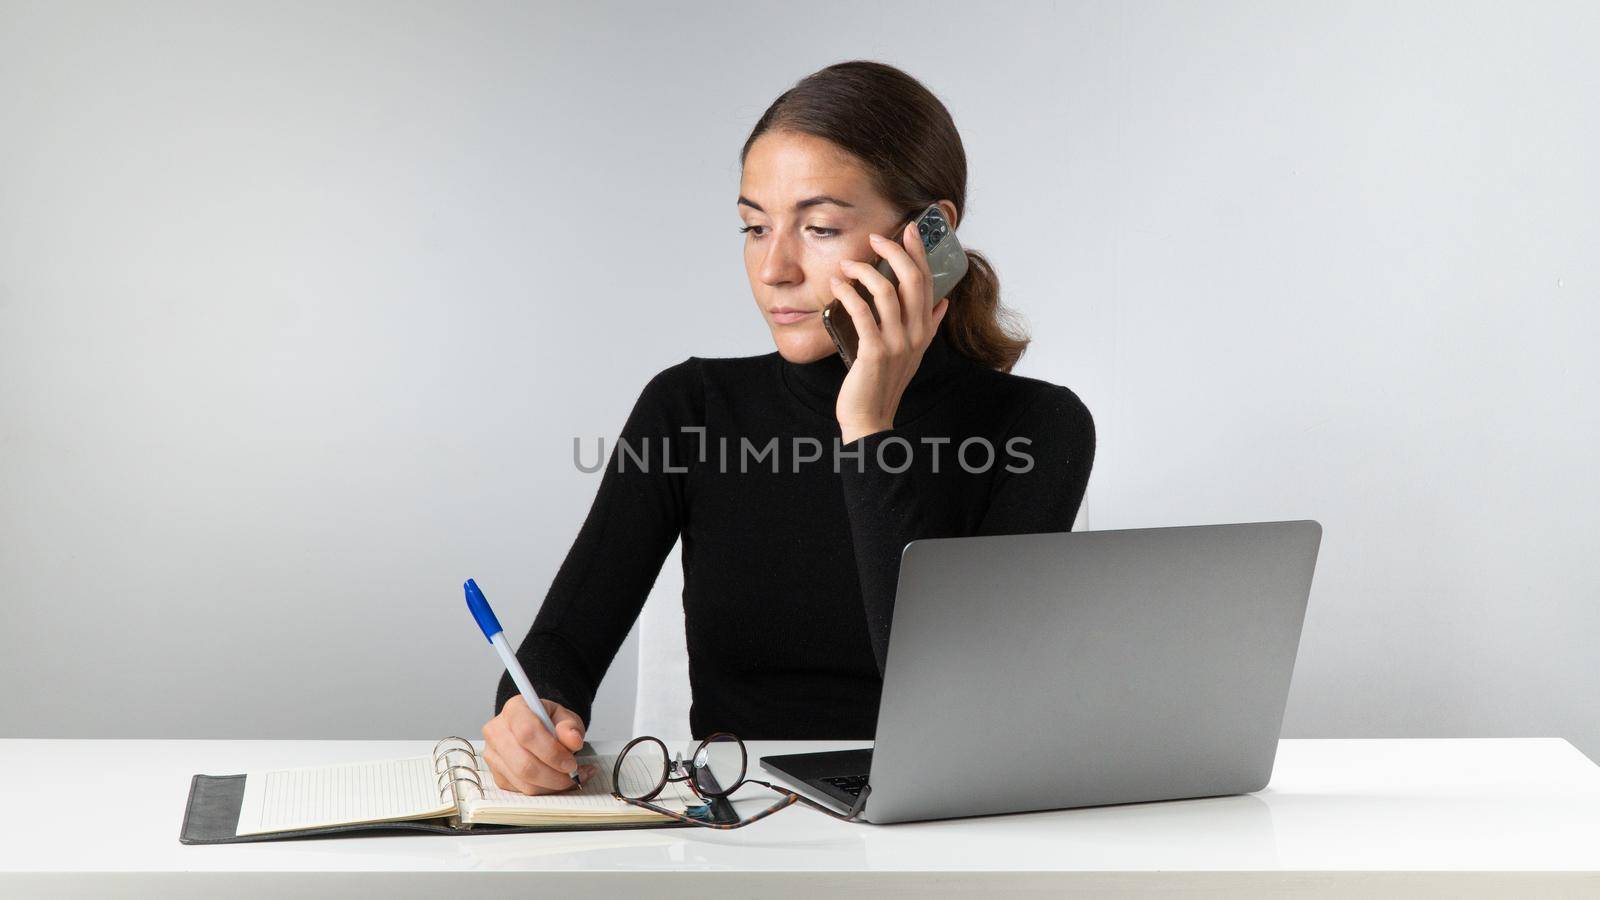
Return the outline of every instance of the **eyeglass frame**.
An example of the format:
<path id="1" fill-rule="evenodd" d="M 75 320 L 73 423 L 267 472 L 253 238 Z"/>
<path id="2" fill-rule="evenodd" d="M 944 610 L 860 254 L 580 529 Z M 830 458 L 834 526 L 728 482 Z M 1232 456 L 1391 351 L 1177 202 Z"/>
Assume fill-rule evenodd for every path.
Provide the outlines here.
<path id="1" fill-rule="evenodd" d="M 762 819 L 797 802 L 802 803 L 843 821 L 853 821 L 861 814 L 870 792 L 870 785 L 864 785 L 849 813 L 840 813 L 818 802 L 792 791 L 761 780 L 745 777 L 749 760 L 748 750 L 742 739 L 728 732 L 717 732 L 700 741 L 686 765 L 681 754 L 668 754 L 665 742 L 654 736 L 636 736 L 618 754 L 613 765 L 611 793 L 614 798 L 666 815 L 674 819 L 705 827 L 726 830 L 742 827 Z M 760 785 L 784 795 L 773 805 L 754 815 L 732 823 L 711 822 L 667 809 L 649 801 L 658 796 L 668 783 L 686 781 L 691 791 L 709 804 L 730 796 L 747 783 Z M 741 772 L 732 787 L 710 796 L 697 785 L 695 777 L 687 768 L 712 742 L 727 737 L 736 742 L 741 752 Z M 663 760 L 662 776 L 653 790 L 641 798 L 623 797 L 618 789 L 622 762 L 635 746 L 644 741 L 653 741 L 661 747 Z"/>

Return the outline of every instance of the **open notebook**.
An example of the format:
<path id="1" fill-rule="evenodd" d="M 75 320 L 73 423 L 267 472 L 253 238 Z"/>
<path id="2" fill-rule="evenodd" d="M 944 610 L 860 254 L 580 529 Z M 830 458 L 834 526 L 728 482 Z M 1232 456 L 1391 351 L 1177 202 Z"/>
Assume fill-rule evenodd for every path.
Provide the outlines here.
<path id="1" fill-rule="evenodd" d="M 583 786 L 554 794 L 530 796 L 502 789 L 469 741 L 453 737 L 440 741 L 429 756 L 265 771 L 232 776 L 195 775 L 180 841 L 187 843 L 218 843 L 374 830 L 427 831 L 445 833 L 504 833 L 508 831 L 570 830 L 633 827 L 694 826 L 611 797 L 614 756 L 580 752 L 583 761 L 595 763 L 599 769 Z M 735 821 L 731 806 L 724 799 L 708 806 L 681 782 L 669 782 L 652 802 L 664 808 L 718 822 Z M 621 775 L 625 787 L 654 784 L 660 776 L 635 759 L 628 759 Z"/>

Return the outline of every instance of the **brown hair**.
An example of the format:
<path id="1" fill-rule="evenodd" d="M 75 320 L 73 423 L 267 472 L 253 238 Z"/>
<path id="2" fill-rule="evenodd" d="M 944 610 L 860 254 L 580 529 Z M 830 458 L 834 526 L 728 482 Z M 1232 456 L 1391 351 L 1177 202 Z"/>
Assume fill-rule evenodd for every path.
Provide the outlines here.
<path id="1" fill-rule="evenodd" d="M 967 162 L 960 136 L 946 107 L 922 83 L 896 67 L 871 61 L 857 60 L 834 64 L 807 76 L 777 98 L 756 123 L 740 154 L 741 166 L 758 137 L 770 131 L 799 133 L 826 139 L 861 161 L 886 199 L 907 213 L 946 199 L 955 204 L 958 228 L 966 219 Z M 1030 339 L 1019 329 L 1012 313 L 1000 305 L 998 278 L 986 257 L 968 249 L 968 272 L 951 292 L 949 309 L 940 325 L 954 350 L 987 367 L 1008 373 L 1026 349 Z"/>

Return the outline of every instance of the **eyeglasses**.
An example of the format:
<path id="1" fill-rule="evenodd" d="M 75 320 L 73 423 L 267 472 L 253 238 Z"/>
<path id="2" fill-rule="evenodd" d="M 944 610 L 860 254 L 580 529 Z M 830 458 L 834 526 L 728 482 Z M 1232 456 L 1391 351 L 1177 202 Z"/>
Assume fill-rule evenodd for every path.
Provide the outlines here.
<path id="1" fill-rule="evenodd" d="M 863 809 L 871 787 L 864 787 L 849 813 L 840 813 L 794 792 L 757 779 L 745 778 L 748 755 L 743 741 L 730 733 L 718 732 L 693 745 L 686 764 L 681 753 L 669 759 L 667 747 L 660 739 L 649 736 L 636 737 L 626 745 L 615 761 L 612 774 L 612 794 L 615 798 L 692 824 L 719 829 L 733 829 L 755 822 L 797 802 L 805 804 L 843 821 L 854 820 Z M 784 795 L 768 809 L 733 823 L 712 822 L 664 808 L 649 801 L 658 796 L 668 783 L 686 781 L 693 792 L 708 802 L 729 796 L 746 783 L 761 785 Z"/>

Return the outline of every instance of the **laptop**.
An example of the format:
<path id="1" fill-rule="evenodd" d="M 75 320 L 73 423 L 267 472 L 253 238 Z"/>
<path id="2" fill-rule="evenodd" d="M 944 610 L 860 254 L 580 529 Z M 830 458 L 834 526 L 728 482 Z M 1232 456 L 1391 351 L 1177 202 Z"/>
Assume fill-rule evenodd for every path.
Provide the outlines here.
<path id="1" fill-rule="evenodd" d="M 1261 790 L 1270 779 L 1321 535 L 1319 522 L 1292 521 L 916 540 L 904 548 L 874 745 L 869 749 L 764 756 L 759 762 L 770 774 L 843 813 L 859 805 L 865 822 L 887 823 L 1247 793 Z"/>

